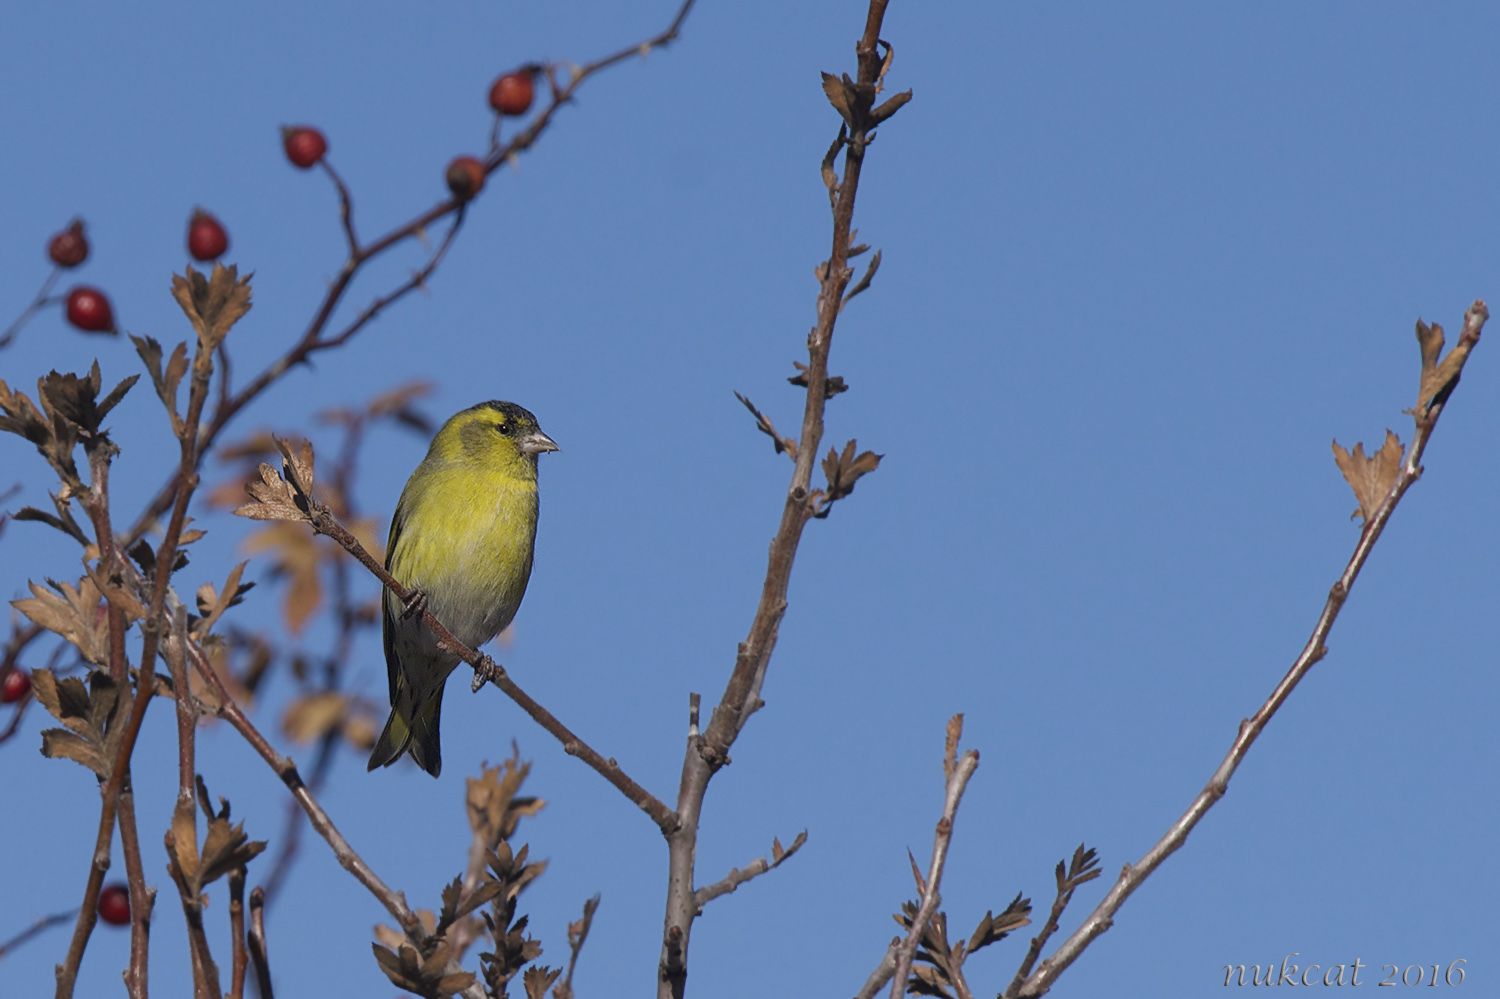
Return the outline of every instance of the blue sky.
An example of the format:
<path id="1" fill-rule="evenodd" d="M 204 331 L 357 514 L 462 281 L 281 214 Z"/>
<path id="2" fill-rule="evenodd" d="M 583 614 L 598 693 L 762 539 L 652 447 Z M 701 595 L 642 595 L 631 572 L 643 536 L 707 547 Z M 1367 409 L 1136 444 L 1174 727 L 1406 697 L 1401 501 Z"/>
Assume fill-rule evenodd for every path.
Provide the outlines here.
<path id="1" fill-rule="evenodd" d="M 878 472 L 805 536 L 761 711 L 710 790 L 699 847 L 699 880 L 714 880 L 807 828 L 808 845 L 783 868 L 712 904 L 694 930 L 689 989 L 702 996 L 851 995 L 879 959 L 941 808 L 942 723 L 957 710 L 982 761 L 961 810 L 943 897 L 955 935 L 1024 890 L 1045 913 L 1054 864 L 1082 841 L 1100 850 L 1104 877 L 1080 890 L 1066 932 L 1184 808 L 1300 648 L 1359 533 L 1328 445 L 1409 435 L 1419 365 L 1411 327 L 1419 316 L 1456 332 L 1468 302 L 1496 291 L 1495 67 L 1480 45 L 1500 29 L 1500 11 L 1483 4 L 915 4 L 895 0 L 883 32 L 897 50 L 891 83 L 916 95 L 871 148 L 855 223 L 885 258 L 873 288 L 843 313 L 830 366 L 853 387 L 830 404 L 828 444 L 850 439 L 887 456 Z M 742 391 L 785 430 L 801 410 L 785 380 L 802 351 L 831 227 L 817 165 L 838 127 L 816 74 L 852 70 L 861 3 L 700 3 L 677 45 L 597 77 L 517 170 L 496 174 L 430 289 L 390 310 L 343 350 L 283 380 L 234 430 L 311 428 L 311 414 L 419 377 L 435 381 L 435 417 L 493 396 L 522 402 L 565 450 L 544 458 L 537 566 L 505 664 L 531 693 L 663 799 L 676 789 L 691 690 L 716 700 L 752 614 L 789 471 L 732 395 Z M 484 148 L 489 81 L 527 60 L 589 60 L 665 27 L 671 3 L 541 5 L 11 5 L 0 16 L 0 319 L 19 313 L 47 272 L 41 248 L 75 214 L 87 219 L 95 253 L 77 279 L 109 290 L 125 328 L 172 343 L 189 332 L 167 290 L 195 204 L 223 218 L 240 268 L 255 271 L 256 307 L 234 334 L 236 372 L 255 372 L 297 337 L 342 258 L 336 203 L 326 180 L 285 164 L 276 127 L 304 121 L 323 127 L 368 235 L 432 205 L 451 156 Z M 1058 985 L 1056 994 L 1199 995 L 1221 987 L 1223 964 L 1272 962 L 1431 965 L 1467 958 L 1470 990 L 1493 981 L 1495 783 L 1496 362 L 1481 343 L 1404 502 L 1315 669 L 1258 743 L 1219 806 Z M 580 996 L 648 991 L 658 959 L 666 852 L 653 825 L 492 689 L 473 698 L 456 682 L 444 707 L 444 777 L 435 782 L 409 765 L 367 776 L 353 751 L 340 755 L 324 804 L 381 875 L 425 906 L 464 864 L 463 776 L 518 741 L 549 808 L 522 835 L 552 866 L 524 898 L 552 963 L 566 956 L 564 926 L 595 891 L 604 899 L 576 980 Z M 99 798 L 82 769 L 36 755 L 41 711 L 0 752 L 6 810 L 1 939 L 81 897 Z M 390 994 L 367 948 L 380 908 L 312 838 L 268 928 L 279 995 Z M 50 311 L 0 355 L 0 376 L 15 387 L 98 358 L 110 382 L 140 370 L 128 343 L 79 336 Z M 284 793 L 270 771 L 223 725 L 201 736 L 199 768 L 257 838 L 280 835 Z M 138 510 L 174 448 L 155 398 L 140 386 L 116 413 L 116 508 Z M 153 708 L 135 759 L 147 876 L 170 893 L 157 843 L 171 816 L 171 712 Z M 426 441 L 388 429 L 369 440 L 356 498 L 383 525 Z M 76 552 L 37 525 L 9 524 L 0 542 L 8 600 L 30 579 L 77 573 Z M 57 929 L 0 963 L 0 992 L 44 995 L 68 937 Z M 161 995 L 190 987 L 181 918 L 157 905 L 151 981 Z M 189 581 L 222 580 L 250 525 L 200 510 L 208 531 Z M 117 990 L 129 935 L 100 927 L 87 954 L 79 995 Z M 0 439 L 0 483 L 45 504 L 46 469 L 24 441 Z M 1001 990 L 1024 952 L 1025 932 L 970 962 L 977 991 Z M 421 259 L 409 252 L 372 267 L 350 300 L 367 302 Z M 267 583 L 237 612 L 246 625 L 273 623 L 278 594 L 256 560 L 246 573 Z M 385 687 L 378 641 L 366 640 L 350 684 L 378 698 Z M 270 732 L 293 685 L 274 681 L 255 717 Z M 221 965 L 228 937 L 221 886 L 208 916 Z"/>

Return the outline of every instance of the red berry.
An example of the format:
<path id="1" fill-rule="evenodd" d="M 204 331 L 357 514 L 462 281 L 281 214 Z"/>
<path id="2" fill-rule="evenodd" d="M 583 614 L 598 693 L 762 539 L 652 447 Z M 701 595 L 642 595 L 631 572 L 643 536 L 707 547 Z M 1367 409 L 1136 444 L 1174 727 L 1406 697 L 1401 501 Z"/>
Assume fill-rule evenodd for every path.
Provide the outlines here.
<path id="1" fill-rule="evenodd" d="M 109 925 L 124 926 L 130 924 L 130 904 L 128 888 L 124 884 L 116 883 L 104 887 L 99 896 L 97 910 L 99 917 Z"/>
<path id="2" fill-rule="evenodd" d="M 472 156 L 459 156 L 452 161 L 446 170 L 446 182 L 451 192 L 461 201 L 471 200 L 483 188 L 486 174 L 483 164 Z"/>
<path id="3" fill-rule="evenodd" d="M 222 224 L 212 215 L 199 209 L 195 209 L 188 229 L 187 244 L 190 254 L 199 261 L 208 261 L 218 258 L 226 252 L 229 242 L 227 234 Z"/>
<path id="4" fill-rule="evenodd" d="M 7 704 L 15 703 L 23 699 L 29 692 L 31 688 L 31 681 L 28 673 L 21 668 L 17 667 L 7 671 L 0 681 L 0 703 Z"/>
<path id="5" fill-rule="evenodd" d="M 327 141 L 321 132 L 315 128 L 304 126 L 283 127 L 282 132 L 285 152 L 292 165 L 302 169 L 309 169 L 322 159 L 328 148 Z"/>
<path id="6" fill-rule="evenodd" d="M 71 268 L 80 264 L 87 258 L 89 247 L 84 232 L 83 220 L 75 219 L 67 229 L 54 235 L 49 243 L 48 250 L 49 258 L 60 267 Z"/>
<path id="7" fill-rule="evenodd" d="M 525 114 L 530 108 L 534 98 L 533 70 L 524 69 L 503 75 L 494 82 L 489 94 L 489 105 L 501 115 L 517 116 Z"/>
<path id="8" fill-rule="evenodd" d="M 89 332 L 108 332 L 114 330 L 114 320 L 110 302 L 103 292 L 95 288 L 87 286 L 77 286 L 69 292 L 66 301 L 66 316 L 69 322 L 79 329 Z"/>

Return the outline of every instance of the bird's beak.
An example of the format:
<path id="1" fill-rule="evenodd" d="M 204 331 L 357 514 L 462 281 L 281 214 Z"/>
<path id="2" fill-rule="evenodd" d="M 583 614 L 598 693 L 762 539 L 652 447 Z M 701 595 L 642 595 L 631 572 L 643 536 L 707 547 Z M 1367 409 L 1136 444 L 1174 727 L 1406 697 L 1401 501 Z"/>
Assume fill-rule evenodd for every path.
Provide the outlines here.
<path id="1" fill-rule="evenodd" d="M 534 430 L 524 437 L 520 438 L 518 442 L 519 449 L 524 453 L 531 454 L 538 454 L 544 452 L 561 450 L 557 444 L 550 438 L 539 430 Z"/>

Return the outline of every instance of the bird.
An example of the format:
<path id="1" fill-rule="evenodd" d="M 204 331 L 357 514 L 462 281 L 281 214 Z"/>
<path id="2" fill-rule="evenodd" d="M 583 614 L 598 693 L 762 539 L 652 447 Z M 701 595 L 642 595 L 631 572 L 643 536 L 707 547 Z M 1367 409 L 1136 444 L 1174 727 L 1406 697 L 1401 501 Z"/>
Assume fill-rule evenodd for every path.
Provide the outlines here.
<path id="1" fill-rule="evenodd" d="M 438 649 L 438 640 L 420 613 L 425 608 L 460 641 L 477 649 L 509 625 L 522 602 L 532 569 L 538 512 L 537 472 L 539 455 L 559 448 L 539 427 L 535 415 L 515 403 L 493 400 L 464 409 L 447 420 L 435 435 L 427 454 L 406 483 L 392 519 L 385 562 L 387 572 L 411 594 L 405 602 L 387 587 L 382 601 L 382 635 L 388 673 L 391 713 L 368 761 L 368 770 L 393 764 L 407 751 L 421 769 L 438 778 L 441 768 L 439 724 L 445 680 L 461 660 L 458 655 Z"/>

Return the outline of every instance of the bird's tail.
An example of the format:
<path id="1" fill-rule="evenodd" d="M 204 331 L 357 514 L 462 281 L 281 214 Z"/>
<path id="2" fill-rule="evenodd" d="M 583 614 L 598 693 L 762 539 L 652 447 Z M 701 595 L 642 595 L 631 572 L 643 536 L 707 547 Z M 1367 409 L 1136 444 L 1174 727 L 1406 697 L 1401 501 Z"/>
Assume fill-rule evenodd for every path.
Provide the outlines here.
<path id="1" fill-rule="evenodd" d="M 441 756 L 439 731 L 442 687 L 422 703 L 403 703 L 405 698 L 399 698 L 372 752 L 367 769 L 391 765 L 405 752 L 409 751 L 417 764 L 434 777 L 440 776 Z"/>

